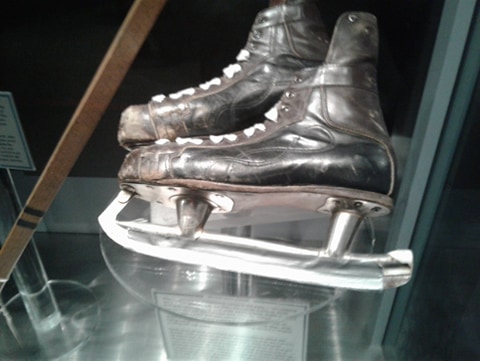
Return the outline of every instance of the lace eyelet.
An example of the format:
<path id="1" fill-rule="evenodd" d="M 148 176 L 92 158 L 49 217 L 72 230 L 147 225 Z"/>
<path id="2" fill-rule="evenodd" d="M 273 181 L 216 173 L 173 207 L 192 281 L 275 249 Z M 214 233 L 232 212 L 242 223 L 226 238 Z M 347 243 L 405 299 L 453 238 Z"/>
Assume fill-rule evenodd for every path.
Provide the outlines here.
<path id="1" fill-rule="evenodd" d="M 348 16 L 348 20 L 352 23 L 356 22 L 358 20 L 358 16 L 354 14 L 349 14 Z"/>
<path id="2" fill-rule="evenodd" d="M 287 98 L 291 98 L 295 97 L 295 93 L 291 91 L 286 91 L 285 96 Z"/>
<path id="3" fill-rule="evenodd" d="M 258 18 L 257 22 L 258 24 L 265 23 L 268 19 L 267 17 L 263 16 L 262 16 Z"/>

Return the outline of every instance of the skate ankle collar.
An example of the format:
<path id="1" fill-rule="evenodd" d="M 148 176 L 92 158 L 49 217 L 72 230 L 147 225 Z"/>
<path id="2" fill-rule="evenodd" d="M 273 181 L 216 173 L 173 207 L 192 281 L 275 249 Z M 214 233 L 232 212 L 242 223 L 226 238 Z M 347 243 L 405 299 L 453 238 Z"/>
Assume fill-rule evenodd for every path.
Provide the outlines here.
<path id="1" fill-rule="evenodd" d="M 372 91 L 376 91 L 377 87 L 376 80 L 377 73 L 375 67 L 370 64 L 366 64 L 350 66 L 331 64 L 326 64 L 318 68 L 318 69 L 313 77 L 303 76 L 303 74 L 299 73 L 295 81 L 297 89 L 298 88 L 317 86 L 348 86 Z"/>
<path id="2" fill-rule="evenodd" d="M 258 14 L 254 22 L 254 29 L 270 27 L 287 23 L 292 22 L 300 21 L 306 18 L 309 18 L 307 9 L 311 6 L 315 6 L 311 3 L 302 4 L 282 5 L 276 6 L 266 9 Z"/>

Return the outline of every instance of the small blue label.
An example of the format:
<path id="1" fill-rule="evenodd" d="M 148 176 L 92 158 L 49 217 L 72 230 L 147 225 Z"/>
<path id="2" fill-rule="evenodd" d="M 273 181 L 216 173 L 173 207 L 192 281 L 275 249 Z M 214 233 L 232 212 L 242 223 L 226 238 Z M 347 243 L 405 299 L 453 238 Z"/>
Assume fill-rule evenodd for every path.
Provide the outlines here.
<path id="1" fill-rule="evenodd" d="M 5 168 L 23 170 L 35 170 L 35 166 L 31 156 L 15 106 L 12 94 L 9 92 L 0 92 L 0 168 Z"/>

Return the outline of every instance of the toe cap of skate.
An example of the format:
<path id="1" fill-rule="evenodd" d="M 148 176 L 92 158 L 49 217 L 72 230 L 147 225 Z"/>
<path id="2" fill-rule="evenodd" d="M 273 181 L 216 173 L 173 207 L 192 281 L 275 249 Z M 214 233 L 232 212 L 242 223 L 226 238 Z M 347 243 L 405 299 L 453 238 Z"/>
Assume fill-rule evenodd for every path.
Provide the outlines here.
<path id="1" fill-rule="evenodd" d="M 154 142 L 157 138 L 155 129 L 150 119 L 148 105 L 132 105 L 124 110 L 121 116 L 117 137 L 120 144 L 124 147 L 129 148 L 141 144 Z"/>
<path id="2" fill-rule="evenodd" d="M 157 147 L 145 147 L 132 150 L 126 157 L 119 171 L 118 175 L 119 181 L 136 182 L 154 182 L 160 179 L 170 178 L 170 153 L 167 151 L 156 151 Z"/>

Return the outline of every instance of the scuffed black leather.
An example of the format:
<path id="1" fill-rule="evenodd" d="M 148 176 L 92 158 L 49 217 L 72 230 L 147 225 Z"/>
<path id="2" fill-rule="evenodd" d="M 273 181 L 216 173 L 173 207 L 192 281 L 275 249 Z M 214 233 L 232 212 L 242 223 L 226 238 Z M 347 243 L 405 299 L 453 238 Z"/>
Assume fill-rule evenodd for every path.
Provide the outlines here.
<path id="1" fill-rule="evenodd" d="M 237 132 L 235 141 L 224 140 L 217 144 L 205 139 L 201 145 L 188 144 L 181 146 L 176 143 L 165 146 L 153 145 L 134 150 L 127 156 L 119 174 L 120 181 L 152 183 L 169 179 L 190 179 L 251 186 L 323 185 L 369 191 L 390 195 L 394 185 L 395 165 L 393 152 L 380 107 L 376 82 L 376 67 L 378 34 L 375 17 L 371 14 L 352 12 L 341 16 L 337 22 L 325 65 L 312 70 L 308 69 L 302 72 L 295 83 L 286 90 L 276 108 L 278 115 L 276 123 L 267 119 L 264 123 L 265 130 L 256 130 L 253 135 Z"/>
<path id="2" fill-rule="evenodd" d="M 323 63 L 328 47 L 328 38 L 317 7 L 313 2 L 303 0 L 299 4 L 278 6 L 266 9 L 258 14 L 252 27 L 248 41 L 244 49 L 250 54 L 249 60 L 241 63 L 243 69 L 231 79 L 222 76 L 222 84 L 211 86 L 207 91 L 196 87 L 194 95 L 185 95 L 178 99 L 166 97 L 160 102 L 152 100 L 148 104 L 131 106 L 123 112 L 120 122 L 118 136 L 119 143 L 127 148 L 164 138 L 168 139 L 226 133 L 242 129 L 254 123 L 262 120 L 264 112 L 271 108 L 278 100 L 282 93 L 295 77 L 295 72 L 306 67 L 315 67 Z"/>

